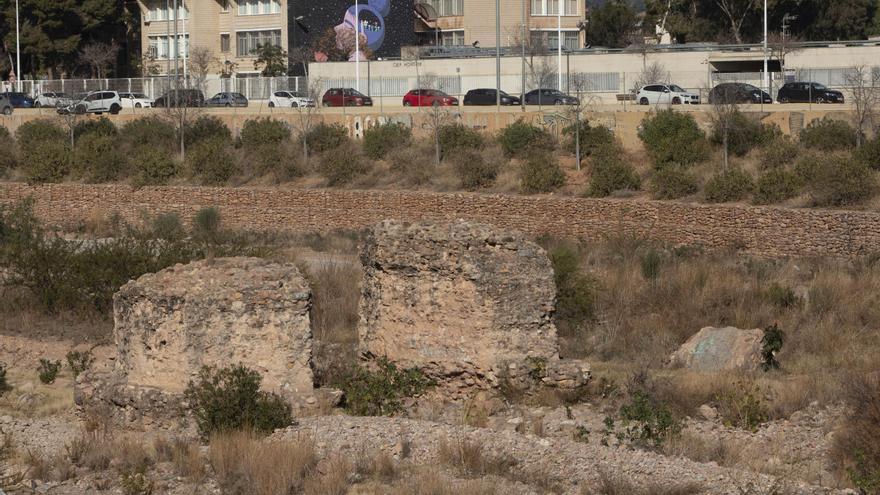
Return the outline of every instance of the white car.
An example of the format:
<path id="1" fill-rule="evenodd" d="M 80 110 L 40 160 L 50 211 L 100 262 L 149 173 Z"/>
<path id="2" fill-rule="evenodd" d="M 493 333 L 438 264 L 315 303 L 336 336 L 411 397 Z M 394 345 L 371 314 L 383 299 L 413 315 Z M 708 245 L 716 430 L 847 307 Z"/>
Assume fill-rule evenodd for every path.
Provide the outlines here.
<path id="1" fill-rule="evenodd" d="M 670 104 L 674 105 L 683 104 L 700 104 L 700 95 L 689 92 L 679 86 L 672 84 L 654 84 L 642 87 L 637 93 L 636 100 L 640 105 L 659 104 Z"/>
<path id="2" fill-rule="evenodd" d="M 113 114 L 118 114 L 122 108 L 122 103 L 118 92 L 114 91 L 94 91 L 87 94 L 81 99 L 72 103 L 66 107 L 58 107 L 58 113 L 62 114 L 77 113 L 75 114 L 94 113 L 99 115 L 105 112 Z"/>
<path id="3" fill-rule="evenodd" d="M 315 100 L 293 91 L 276 91 L 270 97 L 268 107 L 315 107 Z"/>
<path id="4" fill-rule="evenodd" d="M 153 104 L 153 100 L 143 93 L 135 93 L 125 92 L 119 94 L 123 108 L 151 108 Z"/>
<path id="5" fill-rule="evenodd" d="M 69 105 L 72 101 L 71 97 L 62 92 L 43 92 L 36 96 L 34 104 L 34 108 L 64 106 Z"/>

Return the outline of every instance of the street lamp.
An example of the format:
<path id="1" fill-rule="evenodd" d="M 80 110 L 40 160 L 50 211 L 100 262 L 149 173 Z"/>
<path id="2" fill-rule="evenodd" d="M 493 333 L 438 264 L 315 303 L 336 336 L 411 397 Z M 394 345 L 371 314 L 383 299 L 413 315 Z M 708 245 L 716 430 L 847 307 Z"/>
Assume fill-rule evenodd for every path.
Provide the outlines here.
<path id="1" fill-rule="evenodd" d="M 355 20 L 356 28 L 355 44 L 356 71 L 356 89 L 359 93 L 360 89 L 360 48 L 359 37 L 360 33 L 359 6 L 359 1 L 355 0 L 355 4 L 356 10 L 355 14 L 356 18 Z"/>
<path id="2" fill-rule="evenodd" d="M 17 89 L 20 88 L 20 84 L 21 76 L 20 53 L 20 41 L 19 18 L 19 2 L 20 1 L 16 0 L 16 82 L 18 86 Z"/>
<path id="3" fill-rule="evenodd" d="M 562 19 L 562 15 L 563 1 L 557 2 L 558 26 L 557 32 L 558 40 L 557 52 L 558 64 L 558 70 L 557 68 L 558 76 L 558 90 L 561 91 L 562 89 Z"/>
<path id="4" fill-rule="evenodd" d="M 767 0 L 764 0 L 763 37 L 763 82 L 764 90 L 770 93 L 770 81 L 768 69 L 768 23 Z"/>

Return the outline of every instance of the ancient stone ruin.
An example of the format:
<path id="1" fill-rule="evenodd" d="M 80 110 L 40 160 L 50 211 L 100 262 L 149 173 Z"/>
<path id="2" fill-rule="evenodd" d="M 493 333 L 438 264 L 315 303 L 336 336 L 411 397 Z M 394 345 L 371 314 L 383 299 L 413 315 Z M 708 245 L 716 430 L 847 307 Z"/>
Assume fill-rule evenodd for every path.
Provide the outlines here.
<path id="1" fill-rule="evenodd" d="M 443 388 L 465 390 L 497 387 L 500 380 L 525 388 L 535 381 L 549 386 L 580 387 L 590 374 L 584 363 L 560 362 L 556 329 L 552 321 L 556 295 L 553 268 L 544 250 L 518 233 L 504 232 L 487 225 L 459 222 L 448 224 L 421 223 L 411 224 L 386 220 L 371 230 L 362 249 L 361 259 L 365 272 L 360 310 L 359 339 L 362 354 L 385 357 L 403 366 L 419 368 L 438 379 Z"/>
<path id="2" fill-rule="evenodd" d="M 761 329 L 743 330 L 733 327 L 718 328 L 714 327 L 705 327 L 685 342 L 670 358 L 670 366 L 687 368 L 697 371 L 719 371 L 726 370 L 753 371 L 760 368 L 762 361 L 762 340 L 765 332 Z"/>
<path id="3" fill-rule="evenodd" d="M 107 376 L 88 375 L 78 385 L 78 402 L 99 401 L 139 409 L 154 409 L 162 416 L 164 405 L 175 403 L 190 381 L 204 365 L 222 367 L 241 363 L 262 373 L 262 387 L 289 397 L 309 395 L 314 387 L 311 367 L 312 337 L 309 314 L 311 290 L 296 266 L 252 258 L 226 258 L 175 266 L 128 283 L 114 296 L 114 336 L 117 348 L 116 368 Z"/>

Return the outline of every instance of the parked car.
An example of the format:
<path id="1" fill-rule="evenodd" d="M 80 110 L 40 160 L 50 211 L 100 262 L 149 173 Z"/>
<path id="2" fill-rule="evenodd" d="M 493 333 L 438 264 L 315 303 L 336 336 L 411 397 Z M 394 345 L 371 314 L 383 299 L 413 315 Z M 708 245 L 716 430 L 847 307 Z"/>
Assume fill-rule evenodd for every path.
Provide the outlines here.
<path id="1" fill-rule="evenodd" d="M 247 107 L 249 102 L 247 98 L 242 94 L 237 92 L 222 92 L 216 94 L 205 102 L 205 106 L 220 107 Z"/>
<path id="2" fill-rule="evenodd" d="M 270 97 L 268 107 L 314 107 L 316 104 L 314 99 L 297 92 L 291 91 L 275 91 Z"/>
<path id="3" fill-rule="evenodd" d="M 14 108 L 33 108 L 35 102 L 34 99 L 24 93 L 18 92 L 7 92 L 4 94 Z"/>
<path id="4" fill-rule="evenodd" d="M 779 91 L 777 97 L 777 102 L 782 103 L 844 103 L 845 99 L 842 92 L 828 88 L 821 84 L 813 82 L 791 82 L 785 84 Z"/>
<path id="5" fill-rule="evenodd" d="M 496 90 L 489 88 L 472 89 L 466 93 L 463 103 L 465 105 L 496 105 Z M 503 91 L 500 91 L 500 101 L 501 105 L 521 105 L 521 98 L 510 95 Z"/>
<path id="6" fill-rule="evenodd" d="M 768 93 L 750 84 L 742 83 L 721 83 L 713 88 L 709 93 L 708 100 L 710 104 L 719 103 L 772 103 L 773 101 Z"/>
<path id="7" fill-rule="evenodd" d="M 373 103 L 371 98 L 352 88 L 331 88 L 323 95 L 322 102 L 323 106 L 328 107 L 351 106 L 372 106 Z"/>
<path id="8" fill-rule="evenodd" d="M 700 97 L 698 94 L 689 92 L 677 85 L 673 84 L 654 84 L 643 86 L 637 93 L 636 100 L 640 105 L 659 104 L 671 104 L 675 105 L 682 104 L 700 104 Z"/>
<path id="9" fill-rule="evenodd" d="M 575 105 L 579 104 L 579 99 L 568 95 L 556 89 L 541 88 L 530 91 L 524 95 L 526 105 Z"/>
<path id="10" fill-rule="evenodd" d="M 135 93 L 128 92 L 124 93 L 120 93 L 123 108 L 149 108 L 153 106 L 153 100 L 143 93 Z"/>
<path id="11" fill-rule="evenodd" d="M 67 106 L 72 102 L 72 98 L 65 93 L 61 92 L 42 92 L 34 100 L 34 108 Z"/>
<path id="12" fill-rule="evenodd" d="M 11 115 L 13 112 L 13 107 L 11 103 L 5 94 L 0 94 L 0 111 L 4 115 Z"/>
<path id="13" fill-rule="evenodd" d="M 205 99 L 202 91 L 195 89 L 183 89 L 179 90 L 170 90 L 153 101 L 153 107 L 175 107 L 179 106 L 194 107 L 200 107 L 205 106 Z"/>
<path id="14" fill-rule="evenodd" d="M 459 102 L 457 98 L 450 96 L 442 91 L 431 89 L 414 89 L 405 94 L 403 98 L 403 106 L 457 106 Z"/>
<path id="15" fill-rule="evenodd" d="M 78 114 L 91 113 L 99 115 L 105 112 L 113 114 L 118 114 L 122 108 L 122 103 L 118 92 L 114 91 L 94 91 L 87 94 L 81 99 L 75 101 L 66 107 L 62 106 L 57 108 L 58 114 L 67 114 L 74 113 Z"/>

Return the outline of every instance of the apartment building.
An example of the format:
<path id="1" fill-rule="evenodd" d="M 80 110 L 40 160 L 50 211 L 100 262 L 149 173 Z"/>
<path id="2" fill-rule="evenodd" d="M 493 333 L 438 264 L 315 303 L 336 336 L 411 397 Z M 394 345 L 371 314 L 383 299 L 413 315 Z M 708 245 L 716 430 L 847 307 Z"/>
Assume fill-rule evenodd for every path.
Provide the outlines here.
<path id="1" fill-rule="evenodd" d="M 575 49 L 584 47 L 585 36 L 582 28 L 586 17 L 586 0 L 500 0 L 502 46 L 519 46 L 524 26 L 529 44 L 553 47 L 557 47 L 560 23 L 564 48 Z M 474 45 L 482 47 L 494 47 L 496 43 L 495 2 L 491 0 L 416 0 L 431 7 L 437 16 L 436 20 L 421 19 L 421 25 L 417 27 L 421 43 L 454 46 Z"/>
<path id="2" fill-rule="evenodd" d="M 288 47 L 288 15 L 287 0 L 185 0 L 180 0 L 177 15 L 177 48 L 181 65 L 184 58 L 188 58 L 192 48 L 203 47 L 210 51 L 212 62 L 210 72 L 214 74 L 223 73 L 234 74 L 239 77 L 259 74 L 255 68 L 253 50 L 260 44 L 270 43 L 282 47 Z M 142 49 L 147 64 L 160 74 L 173 73 L 175 56 L 174 29 L 174 0 L 137 0 L 141 9 Z"/>

